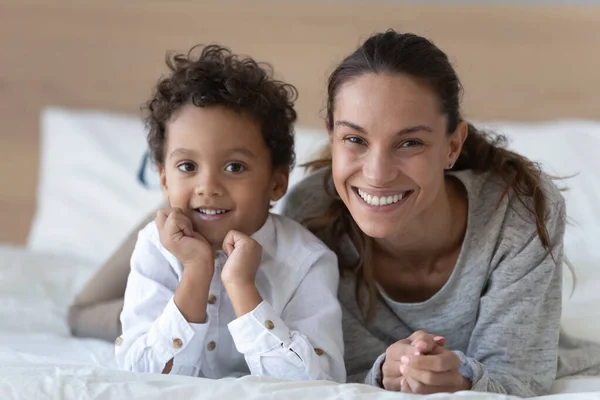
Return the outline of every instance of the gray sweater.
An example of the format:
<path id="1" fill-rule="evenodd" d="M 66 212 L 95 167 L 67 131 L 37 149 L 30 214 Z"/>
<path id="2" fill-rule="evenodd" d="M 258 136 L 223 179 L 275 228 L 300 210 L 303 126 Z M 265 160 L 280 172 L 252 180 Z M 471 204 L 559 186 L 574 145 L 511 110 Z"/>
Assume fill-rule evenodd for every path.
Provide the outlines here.
<path id="1" fill-rule="evenodd" d="M 554 379 L 561 376 L 584 372 L 599 373 L 592 368 L 600 364 L 600 346 L 566 337 L 560 339 L 567 348 L 559 355 L 559 338 L 561 306 L 563 239 L 565 228 L 565 200 L 548 178 L 544 177 L 543 188 L 548 198 L 547 229 L 555 246 L 553 252 L 557 265 L 538 239 L 535 223 L 526 208 L 512 193 L 500 200 L 503 186 L 499 179 L 489 174 L 477 174 L 467 170 L 450 173 L 462 182 L 468 194 L 468 218 L 466 234 L 456 266 L 446 284 L 429 300 L 419 303 L 396 303 L 380 292 L 374 320 L 366 325 L 356 304 L 354 278 L 350 271 L 345 271 L 339 287 L 339 296 L 344 313 L 345 356 L 348 380 L 377 385 L 386 347 L 420 329 L 446 338 L 446 347 L 456 353 L 461 361 L 460 373 L 472 381 L 472 389 L 528 397 L 547 393 Z M 284 214 L 299 221 L 320 214 L 332 201 L 324 189 L 324 169 L 305 179 L 288 194 L 283 209 Z M 342 249 L 338 255 L 343 264 L 350 265 L 358 255 L 347 235 L 339 238 Z"/>

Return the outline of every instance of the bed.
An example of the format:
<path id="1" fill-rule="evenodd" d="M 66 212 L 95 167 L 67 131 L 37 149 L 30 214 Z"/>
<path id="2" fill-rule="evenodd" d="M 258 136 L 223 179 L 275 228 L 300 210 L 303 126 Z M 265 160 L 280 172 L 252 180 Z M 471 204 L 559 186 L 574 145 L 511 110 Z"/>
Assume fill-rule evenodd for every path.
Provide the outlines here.
<path id="1" fill-rule="evenodd" d="M 3 0 L 0 4 L 0 116 L 3 123 L 0 144 L 0 399 L 240 398 L 362 398 L 379 399 L 411 397 L 360 385 L 338 385 L 324 382 L 296 383 L 249 377 L 214 381 L 173 376 L 124 373 L 115 370 L 111 343 L 69 337 L 65 312 L 74 295 L 140 219 L 161 201 L 152 178 L 145 179 L 143 128 L 136 113 L 162 69 L 165 50 L 184 50 L 192 44 L 219 42 L 273 64 L 279 77 L 294 83 L 299 89 L 298 153 L 301 161 L 309 158 L 325 139 L 321 114 L 325 77 L 339 59 L 373 31 L 389 27 L 414 31 L 434 39 L 454 60 L 466 90 L 463 107 L 469 119 L 508 135 L 511 147 L 542 163 L 550 173 L 575 176 L 565 182 L 569 224 L 565 241 L 567 255 L 576 272 L 576 283 L 570 274 L 565 274 L 563 328 L 572 334 L 599 342 L 600 332 L 600 232 L 600 179 L 592 173 L 600 167 L 595 148 L 600 150 L 600 55 L 595 51 L 600 34 L 600 6 L 503 6 L 394 4 L 383 2 L 372 4 L 329 2 L 190 2 L 182 0 L 171 2 L 29 1 Z M 551 398 L 600 399 L 600 377 L 572 377 L 555 382 Z M 434 398 L 469 397 L 499 399 L 503 396 L 468 392 Z M 302 171 L 295 170 L 293 180 L 301 179 Z"/>

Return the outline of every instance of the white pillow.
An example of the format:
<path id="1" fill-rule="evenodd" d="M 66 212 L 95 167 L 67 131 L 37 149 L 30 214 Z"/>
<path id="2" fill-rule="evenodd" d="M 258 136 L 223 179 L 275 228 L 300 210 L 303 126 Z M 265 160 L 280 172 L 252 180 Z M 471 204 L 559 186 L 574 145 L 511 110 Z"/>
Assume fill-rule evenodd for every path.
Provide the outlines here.
<path id="1" fill-rule="evenodd" d="M 31 250 L 44 251 L 75 256 L 97 265 L 106 260 L 138 222 L 160 204 L 162 197 L 160 191 L 146 189 L 136 177 L 146 150 L 145 130 L 142 121 L 136 117 L 98 112 L 48 108 L 43 111 L 41 119 L 41 156 L 36 211 L 27 246 Z"/>
<path id="2" fill-rule="evenodd" d="M 140 119 L 134 116 L 95 111 L 84 111 L 55 108 L 48 108 L 43 111 L 41 121 L 41 157 L 36 212 L 28 240 L 28 249 L 75 256 L 97 265 L 105 261 L 139 222 L 161 205 L 162 198 L 155 169 L 146 160 L 146 131 Z M 296 145 L 297 165 L 307 162 L 324 146 L 328 139 L 324 131 L 296 128 Z M 290 187 L 303 178 L 303 168 L 296 167 L 290 175 Z M 274 208 L 274 213 L 279 211 L 280 201 Z"/>
<path id="3" fill-rule="evenodd" d="M 541 164 L 544 171 L 552 175 L 562 177 L 576 175 L 571 178 L 555 182 L 557 186 L 568 188 L 563 193 L 566 202 L 567 216 L 567 225 L 564 241 L 565 260 L 569 261 L 575 275 L 565 269 L 563 276 L 563 311 L 562 316 L 563 330 L 576 336 L 587 337 L 588 329 L 593 329 L 591 323 L 597 318 L 592 315 L 594 309 L 593 304 L 597 304 L 600 299 L 600 247 L 597 243 L 600 239 L 600 176 L 596 174 L 600 167 L 600 158 L 596 155 L 600 147 L 600 123 L 588 121 L 559 121 L 550 123 L 525 124 L 507 123 L 484 124 L 495 131 L 506 135 L 509 140 L 509 148 Z"/>
<path id="4" fill-rule="evenodd" d="M 565 238 L 565 251 L 569 259 L 580 271 L 592 262 L 593 273 L 600 271 L 600 246 L 596 245 L 600 237 L 600 177 L 597 173 L 600 168 L 600 158 L 596 155 L 600 148 L 600 123 L 588 121 L 565 120 L 549 123 L 489 123 L 482 125 L 508 137 L 510 148 L 534 161 L 539 162 L 544 170 L 551 175 L 562 177 L 574 176 L 561 181 L 555 181 L 558 187 L 564 187 L 568 189 L 562 193 L 566 202 L 568 222 Z"/>

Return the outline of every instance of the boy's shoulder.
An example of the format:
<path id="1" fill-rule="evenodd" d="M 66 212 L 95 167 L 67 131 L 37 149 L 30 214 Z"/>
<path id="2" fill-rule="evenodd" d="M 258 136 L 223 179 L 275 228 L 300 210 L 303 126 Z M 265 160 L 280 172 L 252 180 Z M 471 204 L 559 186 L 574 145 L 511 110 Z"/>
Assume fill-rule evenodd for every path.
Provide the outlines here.
<path id="1" fill-rule="evenodd" d="M 282 296 L 289 300 L 298 287 L 310 271 L 317 271 L 324 276 L 337 275 L 338 271 L 337 257 L 322 241 L 299 223 L 287 217 L 277 214 L 270 214 L 265 226 L 270 230 L 270 235 L 260 235 L 256 237 L 263 249 L 263 255 L 260 270 L 262 275 L 269 283 L 264 285 L 271 291 L 279 293 L 276 297 Z"/>
<path id="2" fill-rule="evenodd" d="M 157 246 L 161 245 L 160 241 L 159 236 L 158 228 L 155 221 L 153 220 L 145 225 L 138 233 L 138 242 L 142 240 L 147 241 Z"/>
<path id="3" fill-rule="evenodd" d="M 295 249 L 299 254 L 308 253 L 316 251 L 330 251 L 328 247 L 316 236 L 300 223 L 293 219 L 284 215 L 276 214 L 270 214 L 270 218 L 274 227 L 276 238 L 275 242 L 277 247 L 285 249 Z"/>
<path id="4" fill-rule="evenodd" d="M 158 259 L 162 259 L 167 262 L 176 272 L 182 272 L 183 267 L 176 257 L 163 246 L 160 240 L 157 224 L 153 219 L 145 225 L 138 233 L 138 236 L 136 246 L 137 251 L 134 250 L 134 254 L 138 257 Z"/>
<path id="5" fill-rule="evenodd" d="M 335 254 L 316 236 L 298 222 L 288 217 L 277 214 L 270 214 L 269 221 L 272 226 L 273 234 L 272 240 L 268 240 L 261 244 L 266 252 L 279 263 L 286 264 L 288 268 L 301 270 L 308 269 L 321 257 L 335 258 Z"/>

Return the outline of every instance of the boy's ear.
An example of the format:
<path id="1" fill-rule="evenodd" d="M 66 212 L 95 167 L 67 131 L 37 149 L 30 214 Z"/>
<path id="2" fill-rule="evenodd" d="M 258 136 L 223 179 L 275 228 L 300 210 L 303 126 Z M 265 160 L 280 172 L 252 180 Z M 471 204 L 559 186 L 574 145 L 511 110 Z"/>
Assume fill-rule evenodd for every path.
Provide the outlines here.
<path id="1" fill-rule="evenodd" d="M 285 167 L 281 167 L 275 169 L 273 173 L 271 197 L 271 201 L 277 201 L 281 199 L 286 193 L 288 188 L 289 178 L 289 169 Z"/>
<path id="2" fill-rule="evenodd" d="M 168 187 L 167 183 L 165 170 L 164 166 L 159 166 L 158 168 L 160 183 L 161 190 L 163 194 L 165 200 L 168 205 L 169 202 Z"/>

